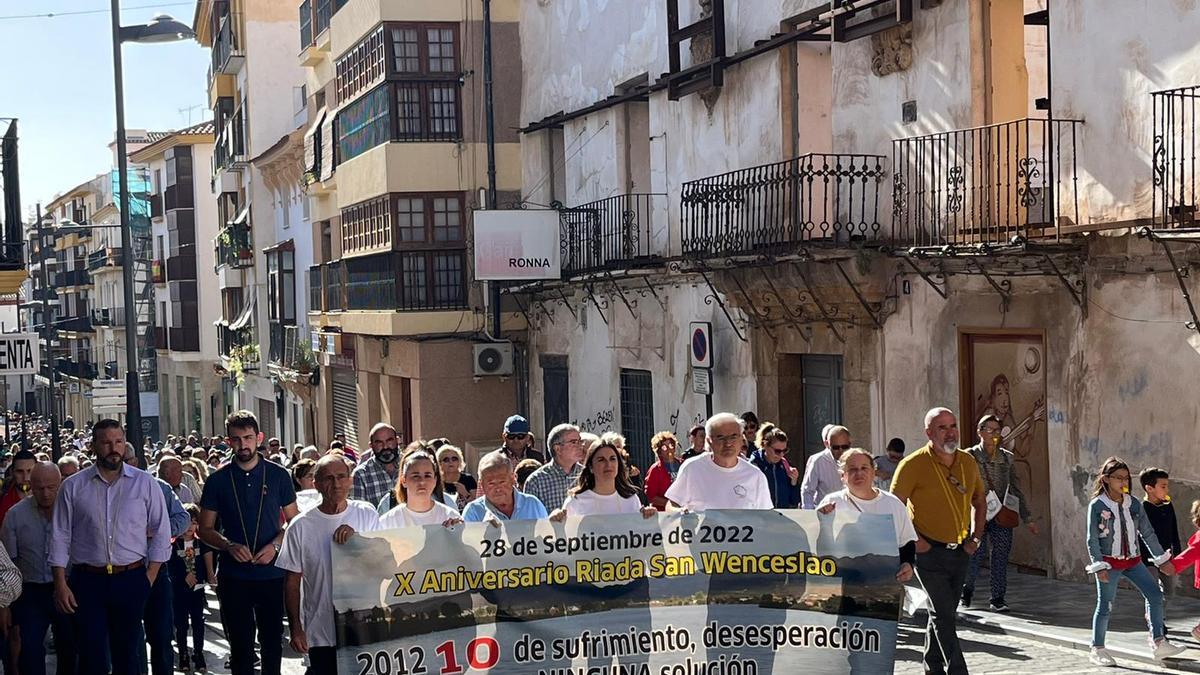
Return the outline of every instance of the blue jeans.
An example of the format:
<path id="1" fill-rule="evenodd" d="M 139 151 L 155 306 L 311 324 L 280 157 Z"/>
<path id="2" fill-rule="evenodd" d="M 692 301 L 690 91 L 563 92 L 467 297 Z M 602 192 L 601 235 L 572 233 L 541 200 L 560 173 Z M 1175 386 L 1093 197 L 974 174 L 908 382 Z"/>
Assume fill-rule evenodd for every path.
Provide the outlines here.
<path id="1" fill-rule="evenodd" d="M 1097 575 L 1096 581 L 1098 600 L 1093 620 L 1093 630 L 1092 647 L 1103 647 L 1109 622 L 1111 607 L 1116 594 L 1119 582 L 1122 576 L 1129 579 L 1145 598 L 1147 612 L 1149 619 L 1149 628 L 1153 639 L 1157 640 L 1165 636 L 1165 630 L 1163 614 L 1163 594 L 1160 586 L 1150 573 L 1147 567 L 1139 562 L 1135 567 L 1119 572 L 1108 569 L 1108 582 L 1102 582 Z"/>

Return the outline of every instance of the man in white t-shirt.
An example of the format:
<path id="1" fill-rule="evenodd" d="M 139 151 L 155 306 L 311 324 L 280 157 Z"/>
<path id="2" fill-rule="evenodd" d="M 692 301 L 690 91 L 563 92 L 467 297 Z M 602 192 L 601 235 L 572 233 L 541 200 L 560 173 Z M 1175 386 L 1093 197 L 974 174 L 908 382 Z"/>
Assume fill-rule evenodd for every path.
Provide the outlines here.
<path id="1" fill-rule="evenodd" d="M 668 488 L 665 495 L 671 507 L 699 512 L 709 509 L 773 509 L 765 475 L 741 455 L 743 422 L 733 413 L 718 413 L 707 420 L 705 425 L 707 445 L 710 451 L 681 466 L 674 483 Z"/>
<path id="2" fill-rule="evenodd" d="M 310 657 L 307 675 L 337 675 L 335 617 L 332 595 L 332 543 L 344 544 L 355 532 L 368 532 L 378 529 L 378 515 L 375 507 L 366 502 L 347 500 L 352 487 L 350 466 L 342 455 L 327 455 L 319 460 L 314 468 L 316 488 L 323 498 L 319 505 L 295 517 L 289 525 L 276 561 L 277 566 L 288 571 L 285 588 L 285 603 L 289 619 L 291 648 Z M 301 586 L 303 586 L 303 610 L 301 614 Z"/>

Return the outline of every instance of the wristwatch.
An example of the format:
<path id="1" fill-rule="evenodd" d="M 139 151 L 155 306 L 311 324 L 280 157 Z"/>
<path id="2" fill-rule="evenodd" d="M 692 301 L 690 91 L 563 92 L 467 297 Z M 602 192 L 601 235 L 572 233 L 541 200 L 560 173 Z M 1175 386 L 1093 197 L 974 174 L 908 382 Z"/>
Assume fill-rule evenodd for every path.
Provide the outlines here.
<path id="1" fill-rule="evenodd" d="M 278 543 L 273 544 L 274 552 L 277 555 L 280 551 L 282 546 Z"/>
<path id="2" fill-rule="evenodd" d="M 981 544 L 981 540 L 980 538 L 976 536 L 972 536 L 970 539 L 971 542 L 976 544 L 977 546 Z"/>

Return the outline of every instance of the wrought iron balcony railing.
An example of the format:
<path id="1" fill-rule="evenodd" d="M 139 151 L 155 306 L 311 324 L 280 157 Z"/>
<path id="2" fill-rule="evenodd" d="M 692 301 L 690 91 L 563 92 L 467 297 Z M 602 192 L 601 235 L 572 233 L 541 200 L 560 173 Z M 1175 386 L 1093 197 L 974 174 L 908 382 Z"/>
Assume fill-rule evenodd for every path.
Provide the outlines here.
<path id="1" fill-rule="evenodd" d="M 681 193 L 682 251 L 688 257 L 717 257 L 739 255 L 783 253 L 802 245 L 846 244 L 883 237 L 884 229 L 879 220 L 879 188 L 886 175 L 886 158 L 878 155 L 846 154 L 807 154 L 790 160 L 740 170 L 684 183 Z"/>
<path id="2" fill-rule="evenodd" d="M 896 244 L 916 247 L 952 244 L 1004 244 L 1015 238 L 1059 238 L 1064 218 L 1079 223 L 1077 144 L 1081 120 L 1020 119 L 999 124 L 893 140 L 893 214 L 892 237 Z"/>
<path id="3" fill-rule="evenodd" d="M 236 268 L 240 268 L 253 266 L 255 257 L 252 242 L 251 230 L 249 226 L 242 224 L 230 224 L 221 230 L 214 241 L 216 256 L 214 270 L 218 270 L 222 265 Z"/>
<path id="4" fill-rule="evenodd" d="M 606 198 L 579 206 L 560 209 L 561 250 L 563 271 L 568 275 L 629 267 L 658 258 L 665 254 L 668 244 L 666 194 L 628 194 Z"/>
<path id="5" fill-rule="evenodd" d="M 239 42 L 237 33 L 233 26 L 233 14 L 227 14 L 221 18 L 214 38 L 211 57 L 212 59 L 211 68 L 214 73 L 235 73 L 240 66 L 243 55 Z"/>
<path id="6" fill-rule="evenodd" d="M 1198 125 L 1198 100 L 1200 96 L 1200 86 L 1191 86 L 1152 93 L 1153 152 L 1152 157 L 1153 184 L 1152 199 L 1153 227 L 1158 228 L 1196 228 L 1197 210 L 1200 206 L 1197 175 Z"/>
<path id="7" fill-rule="evenodd" d="M 307 336 L 302 336 L 297 325 L 286 325 L 273 321 L 269 326 L 270 333 L 269 362 L 275 366 L 299 372 L 310 372 L 315 364 L 311 355 L 302 343 Z"/>

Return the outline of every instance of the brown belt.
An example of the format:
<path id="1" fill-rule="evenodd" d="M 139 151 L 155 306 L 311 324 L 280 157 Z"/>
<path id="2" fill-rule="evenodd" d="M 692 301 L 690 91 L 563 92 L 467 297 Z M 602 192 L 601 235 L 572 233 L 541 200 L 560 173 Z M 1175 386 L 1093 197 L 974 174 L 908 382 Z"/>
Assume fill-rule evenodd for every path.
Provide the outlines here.
<path id="1" fill-rule="evenodd" d="M 140 568 L 144 566 L 144 560 L 138 560 L 134 562 L 126 565 L 118 565 L 96 566 L 79 563 L 74 564 L 72 568 L 75 571 L 80 571 L 95 574 L 103 574 L 107 575 L 120 573 Z"/>

